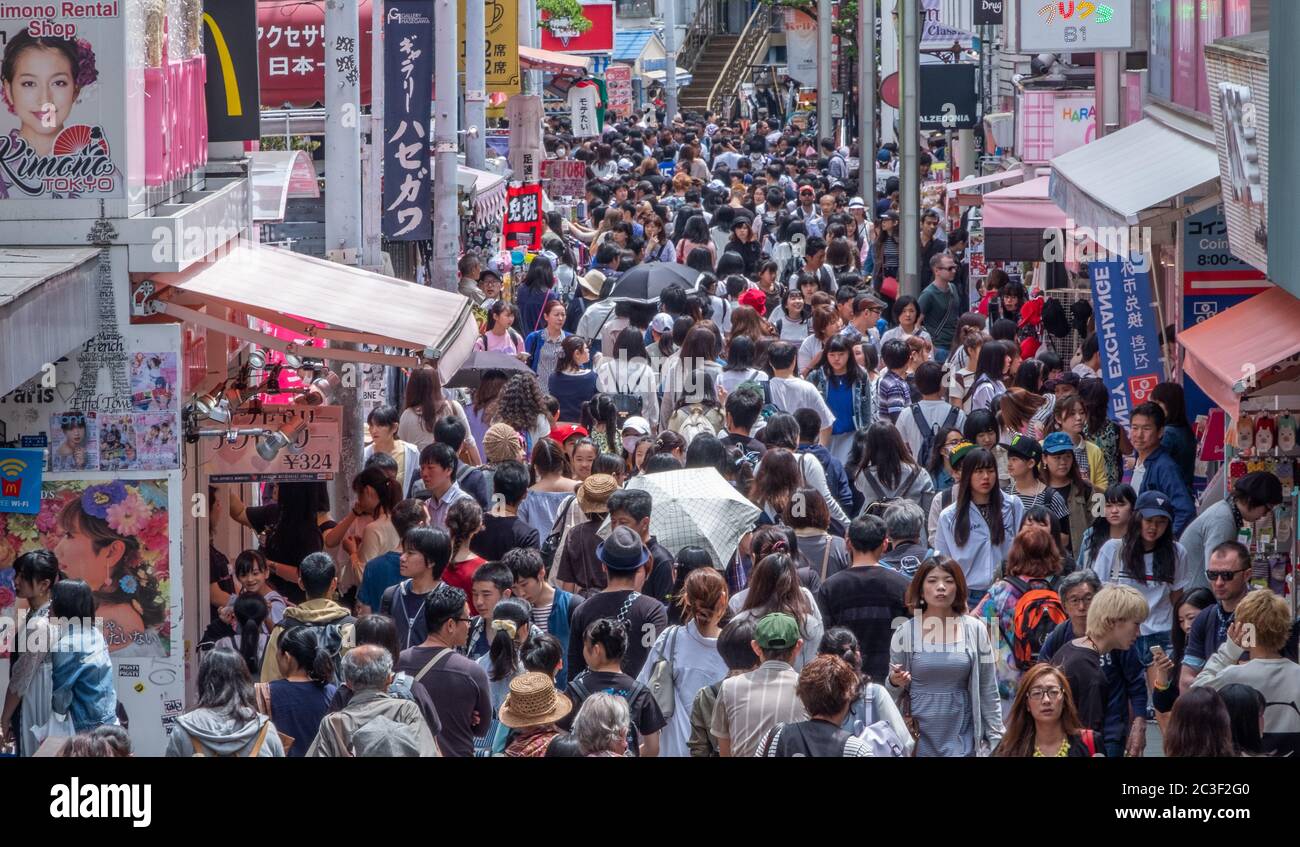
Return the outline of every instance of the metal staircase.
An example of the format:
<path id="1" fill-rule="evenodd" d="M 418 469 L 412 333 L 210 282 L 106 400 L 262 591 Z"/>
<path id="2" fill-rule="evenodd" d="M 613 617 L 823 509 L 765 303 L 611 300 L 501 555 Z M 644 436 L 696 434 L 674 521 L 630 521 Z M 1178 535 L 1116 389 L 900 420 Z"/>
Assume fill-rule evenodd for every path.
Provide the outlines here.
<path id="1" fill-rule="evenodd" d="M 742 83 L 762 57 L 762 51 L 767 43 L 773 20 L 773 7 L 771 3 L 759 1 L 739 37 L 729 36 L 735 42 L 724 60 L 720 49 L 715 55 L 711 44 L 708 58 L 720 62 L 720 68 L 713 83 L 703 98 L 704 108 L 719 110 L 730 106 L 740 89 Z M 686 96 L 699 84 L 703 92 L 701 76 L 697 74 L 691 87 L 679 97 L 684 105 Z"/>

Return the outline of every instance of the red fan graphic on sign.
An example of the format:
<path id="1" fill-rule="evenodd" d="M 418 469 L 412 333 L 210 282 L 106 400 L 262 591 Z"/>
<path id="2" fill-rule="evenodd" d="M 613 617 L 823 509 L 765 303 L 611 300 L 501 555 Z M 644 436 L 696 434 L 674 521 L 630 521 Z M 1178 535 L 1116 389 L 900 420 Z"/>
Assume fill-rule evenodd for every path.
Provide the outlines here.
<path id="1" fill-rule="evenodd" d="M 1159 377 L 1155 374 L 1145 374 L 1129 378 L 1129 391 L 1132 403 L 1136 405 L 1145 402 L 1150 399 L 1151 393 L 1159 382 Z"/>
<path id="2" fill-rule="evenodd" d="M 106 158 L 109 154 L 109 147 L 99 126 L 74 125 L 64 128 L 55 139 L 52 151 L 54 155 L 74 155 L 84 151 L 91 152 L 96 147 Z"/>

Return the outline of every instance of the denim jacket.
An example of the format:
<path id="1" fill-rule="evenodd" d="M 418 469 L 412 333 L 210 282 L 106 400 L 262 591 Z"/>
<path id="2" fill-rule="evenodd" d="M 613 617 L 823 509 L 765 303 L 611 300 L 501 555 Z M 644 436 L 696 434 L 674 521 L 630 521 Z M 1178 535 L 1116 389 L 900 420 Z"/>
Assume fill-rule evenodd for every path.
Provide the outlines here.
<path id="1" fill-rule="evenodd" d="M 57 645 L 52 652 L 52 707 L 55 712 L 68 714 L 78 732 L 87 731 L 104 724 L 117 724 L 117 703 L 112 666 L 106 643 L 101 633 L 96 628 L 83 628 L 60 633 Z"/>
<path id="2" fill-rule="evenodd" d="M 854 412 L 854 429 L 861 430 L 866 428 L 876 421 L 876 411 L 873 401 L 873 394 L 869 380 L 864 376 L 854 381 L 852 389 L 852 396 Z M 809 372 L 806 378 L 825 398 L 828 392 L 828 381 L 824 370 L 818 367 Z"/>

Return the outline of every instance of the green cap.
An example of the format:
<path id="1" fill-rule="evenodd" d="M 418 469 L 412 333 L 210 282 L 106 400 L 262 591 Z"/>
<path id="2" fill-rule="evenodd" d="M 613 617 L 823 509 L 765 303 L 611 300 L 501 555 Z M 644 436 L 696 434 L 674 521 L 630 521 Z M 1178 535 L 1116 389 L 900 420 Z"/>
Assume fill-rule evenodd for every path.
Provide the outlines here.
<path id="1" fill-rule="evenodd" d="M 759 620 L 755 632 L 755 638 L 760 648 L 767 650 L 787 650 L 793 648 L 801 637 L 798 623 L 791 615 L 783 613 L 769 613 Z"/>
<path id="2" fill-rule="evenodd" d="M 971 451 L 976 449 L 976 445 L 968 441 L 963 441 L 954 446 L 949 454 L 949 460 L 952 467 L 958 468 L 966 455 Z"/>

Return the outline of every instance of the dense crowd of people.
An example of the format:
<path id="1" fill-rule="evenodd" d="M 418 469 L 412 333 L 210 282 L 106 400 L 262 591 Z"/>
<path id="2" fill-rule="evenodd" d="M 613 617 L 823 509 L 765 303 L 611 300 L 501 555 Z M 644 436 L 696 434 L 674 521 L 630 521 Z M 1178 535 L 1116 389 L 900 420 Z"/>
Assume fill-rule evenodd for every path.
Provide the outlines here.
<path id="1" fill-rule="evenodd" d="M 331 514 L 322 484 L 280 483 L 255 507 L 214 488 L 213 511 L 260 533 L 259 549 L 211 552 L 211 621 L 198 667 L 198 703 L 171 728 L 168 756 L 1142 756 L 1149 719 L 1158 720 L 1168 756 L 1290 754 L 1300 743 L 1300 670 L 1289 603 L 1249 584 L 1252 554 L 1237 541 L 1240 529 L 1283 502 L 1280 480 L 1263 470 L 1233 480 L 1230 497 L 1193 497 L 1194 442 L 1179 385 L 1164 382 L 1121 429 L 1112 419 L 1087 310 L 1074 310 L 1077 350 L 1043 324 L 1060 305 L 998 268 L 972 281 L 964 231 L 927 208 L 918 234 L 898 231 L 896 156 L 887 148 L 857 166 L 875 166 L 878 202 L 854 196 L 857 152 L 767 122 L 720 127 L 711 116 L 666 127 L 611 123 L 598 139 L 575 139 L 552 124 L 545 146 L 587 164 L 590 178 L 577 220 L 549 212 L 543 247 L 508 291 L 496 261 L 467 254 L 458 288 L 483 311 L 479 349 L 513 356 L 519 367 L 481 371 L 470 392 L 449 391 L 433 367 L 410 372 L 401 402 L 371 412 L 365 469 L 353 480 L 354 501 Z M 107 653 L 92 643 L 73 659 L 19 656 L 4 705 L 5 726 L 30 754 L 28 729 L 69 708 L 78 736 L 66 756 L 119 750 Z M 705 529 L 689 544 L 663 515 L 681 513 L 643 482 L 674 471 L 722 480 L 751 518 L 727 544 Z M 90 601 L 85 585 L 63 581 L 50 554 L 28 554 L 17 561 L 17 587 L 39 628 Z M 899 292 L 900 239 L 915 238 L 922 262 L 919 297 Z M 619 282 L 648 272 L 654 296 L 627 297 Z"/>

